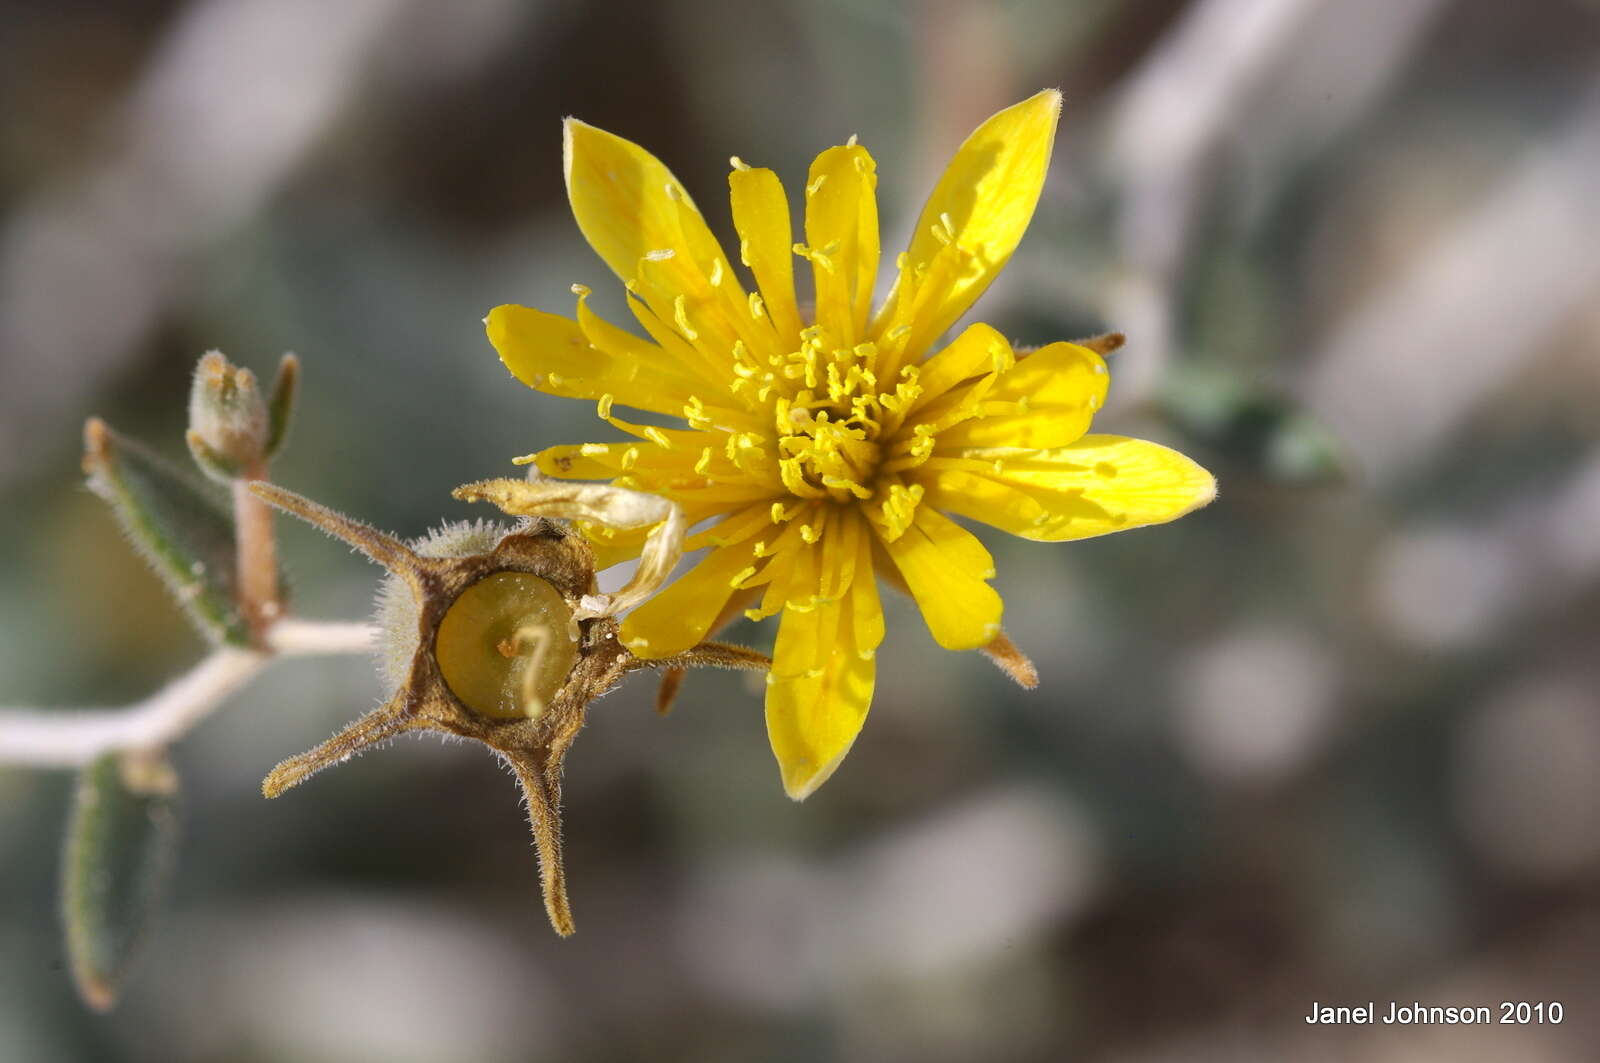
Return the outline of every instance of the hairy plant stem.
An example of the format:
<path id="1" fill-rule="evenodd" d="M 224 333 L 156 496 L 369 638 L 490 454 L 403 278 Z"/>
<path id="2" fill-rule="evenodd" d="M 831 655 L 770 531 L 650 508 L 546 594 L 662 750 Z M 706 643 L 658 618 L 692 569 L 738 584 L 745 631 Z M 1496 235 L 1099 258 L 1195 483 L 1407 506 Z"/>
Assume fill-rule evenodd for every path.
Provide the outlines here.
<path id="1" fill-rule="evenodd" d="M 335 655 L 367 652 L 376 632 L 366 623 L 328 623 L 282 620 L 265 628 L 262 651 L 220 647 L 184 675 L 144 700 L 116 709 L 54 710 L 0 709 L 0 764 L 12 763 L 44 768 L 77 768 L 112 750 L 156 751 L 182 736 L 256 676 L 277 656 Z"/>
<path id="2" fill-rule="evenodd" d="M 268 630 L 281 614 L 282 609 L 278 579 L 277 553 L 271 508 L 248 489 L 251 481 L 268 479 L 267 460 L 261 459 L 249 465 L 244 476 L 234 479 L 231 486 L 237 548 L 237 588 L 239 608 L 252 634 L 252 640 L 257 648 L 264 648 Z"/>

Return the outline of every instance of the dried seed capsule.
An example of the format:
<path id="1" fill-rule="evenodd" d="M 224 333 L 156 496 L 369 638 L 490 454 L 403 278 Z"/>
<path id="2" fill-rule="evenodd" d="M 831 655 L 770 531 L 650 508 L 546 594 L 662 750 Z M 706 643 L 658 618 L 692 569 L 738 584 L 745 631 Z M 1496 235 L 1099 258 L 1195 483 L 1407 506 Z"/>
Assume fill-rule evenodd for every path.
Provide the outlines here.
<path id="1" fill-rule="evenodd" d="M 632 491 L 600 485 L 529 485 L 503 479 L 463 487 L 457 497 L 494 499 L 523 521 L 510 528 L 480 522 L 449 524 L 411 545 L 272 484 L 255 483 L 253 493 L 354 546 L 390 570 L 379 597 L 378 620 L 383 633 L 381 669 L 391 688 L 386 702 L 316 748 L 280 763 L 263 781 L 263 794 L 273 798 L 318 771 L 401 734 L 427 730 L 481 742 L 505 760 L 522 784 L 539 855 L 545 906 L 553 927 L 563 936 L 574 932 L 561 857 L 561 772 L 564 758 L 584 720 L 587 704 L 613 688 L 628 671 L 703 666 L 765 671 L 771 664 L 767 656 L 743 647 L 707 642 L 662 660 L 640 660 L 618 642 L 616 612 L 652 594 L 676 563 L 686 523 L 678 508 Z M 632 582 L 612 596 L 599 594 L 592 549 L 564 520 L 574 518 L 649 529 L 643 561 Z"/>

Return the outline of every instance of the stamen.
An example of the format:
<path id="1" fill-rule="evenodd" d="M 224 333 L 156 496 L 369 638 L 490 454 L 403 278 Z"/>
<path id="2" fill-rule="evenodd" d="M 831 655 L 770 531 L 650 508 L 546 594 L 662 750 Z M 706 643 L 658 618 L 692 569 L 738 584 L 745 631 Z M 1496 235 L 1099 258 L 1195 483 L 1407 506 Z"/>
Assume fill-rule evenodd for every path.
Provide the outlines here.
<path id="1" fill-rule="evenodd" d="M 924 488 L 919 484 L 907 486 L 902 483 L 893 483 L 889 488 L 873 519 L 885 530 L 885 542 L 894 542 L 904 535 L 913 523 L 916 509 L 924 494 Z"/>
<path id="2" fill-rule="evenodd" d="M 848 492 L 856 498 L 864 501 L 873 497 L 874 492 L 870 489 L 851 479 L 828 475 L 823 475 L 822 480 L 824 486 Z"/>
<path id="3" fill-rule="evenodd" d="M 692 395 L 683 408 L 683 417 L 692 429 L 703 430 L 712 427 L 713 422 L 706 412 L 704 404 L 697 395 Z"/>
<path id="4" fill-rule="evenodd" d="M 692 342 L 699 338 L 699 334 L 689 323 L 687 312 L 687 302 L 685 296 L 679 295 L 674 298 L 674 318 L 679 330 L 684 337 Z"/>

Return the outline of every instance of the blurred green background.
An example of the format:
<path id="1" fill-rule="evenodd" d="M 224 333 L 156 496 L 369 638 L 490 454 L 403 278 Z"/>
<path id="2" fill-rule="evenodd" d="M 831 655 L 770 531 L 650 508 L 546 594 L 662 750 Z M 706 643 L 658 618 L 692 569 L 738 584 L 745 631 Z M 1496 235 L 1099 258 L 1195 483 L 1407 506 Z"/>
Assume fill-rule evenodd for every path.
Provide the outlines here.
<path id="1" fill-rule="evenodd" d="M 1056 547 L 992 536 L 1010 633 L 1040 664 L 1042 688 L 1022 693 L 976 656 L 938 651 L 907 604 L 894 603 L 872 718 L 842 770 L 803 806 L 782 797 L 754 689 L 732 675 L 693 674 L 672 717 L 656 719 L 643 677 L 598 704 L 567 769 L 568 862 L 579 934 L 562 942 L 548 930 L 514 783 L 479 748 L 406 740 L 266 803 L 260 776 L 373 704 L 378 686 L 365 660 L 285 661 L 180 745 L 184 838 L 172 894 L 115 1014 L 91 1018 L 71 993 L 54 913 L 68 775 L 0 767 L 0 1061 L 950 1060 L 1589 1060 L 1600 1033 L 1600 9 L 1589 0 L 1014 0 L 991 3 L 421 0 L 9 0 L 0 19 L 0 703 L 109 706 L 144 696 L 204 651 L 78 476 L 80 424 L 91 413 L 181 459 L 187 373 L 208 347 L 266 374 L 284 349 L 305 359 L 305 392 L 279 482 L 403 535 L 470 514 L 447 491 L 544 445 L 603 438 L 590 406 L 527 392 L 494 359 L 479 320 L 502 301 L 568 313 L 577 281 L 615 312 L 618 288 L 570 221 L 561 181 L 559 118 L 569 113 L 643 143 L 671 165 L 724 236 L 727 156 L 777 168 L 795 194 L 811 155 L 855 132 L 879 159 L 885 247 L 893 253 L 947 156 L 981 118 L 1048 85 L 1068 99 L 1049 183 L 1028 239 L 975 315 L 1028 344 L 1121 328 L 1111 404 L 1097 427 L 1177 444 L 1219 473 L 1221 500 L 1173 526 Z M 282 545 L 302 616 L 365 616 L 378 571 L 314 531 L 282 521 Z M 1534 1027 L 1307 1027 L 1310 1006 L 1394 1001 L 1438 1006 L 1562 1001 L 1565 1022 Z M 769 647 L 773 629 L 743 624 L 730 637 Z"/>

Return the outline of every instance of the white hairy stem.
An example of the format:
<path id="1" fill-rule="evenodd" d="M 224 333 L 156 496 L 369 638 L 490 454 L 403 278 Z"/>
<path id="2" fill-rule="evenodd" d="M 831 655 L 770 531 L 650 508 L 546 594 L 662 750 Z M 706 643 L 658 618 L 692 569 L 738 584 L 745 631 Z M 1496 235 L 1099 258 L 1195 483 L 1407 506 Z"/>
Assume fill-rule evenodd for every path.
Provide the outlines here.
<path id="1" fill-rule="evenodd" d="M 181 737 L 259 674 L 277 655 L 290 656 L 361 653 L 370 648 L 374 630 L 367 624 L 284 620 L 268 629 L 266 641 L 271 653 L 227 647 L 216 650 L 187 673 L 146 699 L 115 709 L 0 709 L 0 762 L 38 767 L 73 768 L 83 766 L 108 751 L 158 750 Z"/>

